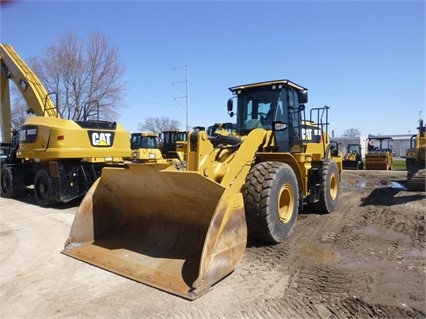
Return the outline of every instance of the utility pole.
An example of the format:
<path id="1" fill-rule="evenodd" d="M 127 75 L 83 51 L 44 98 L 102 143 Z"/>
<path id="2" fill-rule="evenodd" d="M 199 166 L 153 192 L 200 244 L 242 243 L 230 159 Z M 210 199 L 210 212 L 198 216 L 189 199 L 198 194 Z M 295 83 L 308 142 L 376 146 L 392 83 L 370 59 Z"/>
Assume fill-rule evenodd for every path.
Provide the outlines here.
<path id="1" fill-rule="evenodd" d="M 175 101 L 178 98 L 185 98 L 186 100 L 186 130 L 189 131 L 188 117 L 189 111 L 189 78 L 189 65 L 186 64 L 186 65 L 181 66 L 172 68 L 175 70 L 178 68 L 181 68 L 185 67 L 186 73 L 186 77 L 185 81 L 175 82 L 173 82 L 173 86 L 176 83 L 185 83 L 186 91 L 186 95 L 184 96 L 179 97 L 175 97 Z"/>

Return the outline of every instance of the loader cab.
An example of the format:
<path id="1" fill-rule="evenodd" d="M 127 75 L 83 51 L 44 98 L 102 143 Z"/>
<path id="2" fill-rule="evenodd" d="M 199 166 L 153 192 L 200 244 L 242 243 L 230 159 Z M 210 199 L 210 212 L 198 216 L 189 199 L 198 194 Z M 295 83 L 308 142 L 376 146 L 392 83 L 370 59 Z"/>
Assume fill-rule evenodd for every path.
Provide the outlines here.
<path id="1" fill-rule="evenodd" d="M 180 148 L 182 148 L 183 143 L 188 141 L 188 131 L 169 130 L 171 131 L 164 131 L 161 133 L 162 147 L 163 153 L 173 152 Z M 195 127 L 198 128 L 199 130 L 199 127 Z"/>
<path id="2" fill-rule="evenodd" d="M 216 131 L 218 131 L 223 134 L 231 134 L 236 133 L 236 124 L 234 123 L 216 123 L 213 125 L 208 127 L 206 131 L 208 136 L 210 137 L 214 137 L 214 136 L 219 133 Z"/>
<path id="3" fill-rule="evenodd" d="M 136 150 L 141 148 L 150 149 L 155 149 L 159 147 L 158 144 L 158 135 L 154 133 L 132 133 L 131 136 L 131 148 L 132 150 Z"/>
<path id="4" fill-rule="evenodd" d="M 231 92 L 236 96 L 236 116 L 237 114 L 236 127 L 237 133 L 242 136 L 246 135 L 256 128 L 262 128 L 268 130 L 274 130 L 277 148 L 281 152 L 288 152 L 294 144 L 298 144 L 302 142 L 302 122 L 304 115 L 304 105 L 307 101 L 307 90 L 300 86 L 287 80 L 278 80 L 280 81 L 264 82 L 230 88 Z M 234 115 L 233 106 L 234 102 L 231 98 L 228 102 L 228 111 L 231 117 Z"/>
<path id="5" fill-rule="evenodd" d="M 185 146 L 188 140 L 188 131 L 180 130 L 170 130 L 161 132 L 161 148 L 164 158 L 177 158 L 184 161 L 184 152 Z M 199 129 L 202 127 L 197 127 L 193 129 Z"/>

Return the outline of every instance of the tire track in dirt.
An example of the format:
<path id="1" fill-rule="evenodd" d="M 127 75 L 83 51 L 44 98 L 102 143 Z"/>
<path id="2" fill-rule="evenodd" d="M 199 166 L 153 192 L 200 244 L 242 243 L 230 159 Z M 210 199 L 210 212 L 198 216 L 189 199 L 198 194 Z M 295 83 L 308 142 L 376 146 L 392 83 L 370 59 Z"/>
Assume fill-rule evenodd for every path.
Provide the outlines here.
<path id="1" fill-rule="evenodd" d="M 405 307 L 388 306 L 379 304 L 371 304 L 359 298 L 346 298 L 340 303 L 334 307 L 330 307 L 332 309 L 339 309 L 335 314 L 337 318 L 347 317 L 360 318 L 424 318 L 424 313 L 420 311 L 413 309 Z"/>
<path id="2" fill-rule="evenodd" d="M 346 318 L 425 318 L 425 242 L 424 193 L 398 191 L 388 187 L 391 180 L 400 178 L 402 174 L 391 172 L 362 172 L 344 173 L 344 178 L 354 179 L 341 190 L 340 198 L 336 211 L 327 215 L 319 215 L 308 211 L 300 214 L 290 238 L 281 244 L 269 246 L 250 241 L 241 262 L 233 273 L 216 284 L 208 294 L 192 302 L 87 265 L 75 262 L 59 254 L 69 229 L 58 235 L 60 246 L 53 248 L 54 256 L 61 257 L 49 267 L 42 267 L 50 275 L 43 278 L 44 282 L 32 282 L 31 290 L 41 292 L 39 298 L 31 300 L 27 298 L 11 299 L 16 307 L 38 310 L 32 313 L 35 317 L 41 312 L 52 318 L 186 318 L 190 319 L 207 318 L 314 318 L 323 319 Z M 26 296 L 22 291 L 28 291 L 29 286 L 18 284 L 12 298 Z M 8 238 L 10 231 L 17 232 L 13 227 L 2 227 L 3 238 Z M 51 222 L 50 217 L 42 219 Z"/>
<path id="3" fill-rule="evenodd" d="M 365 242 L 357 231 L 361 219 L 364 228 L 378 221 L 368 214 L 379 214 L 373 210 L 359 214 L 360 197 L 368 197 L 370 190 L 366 189 L 357 190 L 357 196 L 350 190 L 342 190 L 339 203 L 336 212 L 328 215 L 319 215 L 308 212 L 300 214 L 293 232 L 287 241 L 278 245 L 268 246 L 250 241 L 242 261 L 234 272 L 216 285 L 209 294 L 193 302 L 173 299 L 174 309 L 153 306 L 146 318 L 157 318 L 164 317 L 196 319 L 205 317 L 213 318 L 314 318 L 367 317 L 405 317 L 419 318 L 422 314 L 410 308 L 398 307 L 388 307 L 380 304 L 370 303 L 349 294 L 355 286 L 361 286 L 360 290 L 369 288 L 352 277 L 352 268 L 339 268 L 333 264 L 341 252 L 336 247 L 344 248 L 354 244 L 362 253 Z M 217 306 L 220 296 L 226 296 L 227 302 Z M 395 224 L 395 230 L 406 231 L 405 226 Z M 379 215 L 387 215 L 383 209 Z M 411 231 L 415 234 L 415 226 Z M 171 300 L 165 296 L 163 300 Z M 370 281 L 366 277 L 365 282 Z"/>
<path id="4" fill-rule="evenodd" d="M 416 242 L 424 245 L 424 218 L 417 216 L 408 220 L 388 207 L 403 204 L 407 199 L 393 198 L 398 192 L 388 187 L 390 179 L 380 177 L 376 180 L 369 180 L 366 187 L 356 190 L 342 189 L 338 209 L 334 213 L 324 216 L 306 213 L 299 216 L 295 229 L 288 241 L 282 244 L 261 249 L 249 248 L 246 257 L 250 263 L 246 265 L 253 272 L 262 274 L 266 270 L 272 270 L 276 264 L 284 276 L 289 276 L 287 286 L 276 289 L 272 286 L 269 292 L 278 292 L 283 293 L 287 301 L 282 301 L 278 295 L 269 295 L 268 309 L 276 309 L 270 303 L 276 304 L 284 313 L 289 312 L 289 318 L 297 314 L 298 317 L 307 318 L 313 315 L 318 318 L 343 317 L 351 316 L 422 317 L 424 313 L 413 308 L 401 307 L 390 307 L 382 304 L 370 303 L 357 297 L 350 297 L 349 291 L 357 291 L 370 290 L 369 285 L 374 281 L 367 277 L 362 280 L 352 277 L 353 267 L 336 268 L 332 265 L 341 252 L 335 250 L 336 242 L 342 248 L 349 247 L 351 251 L 359 251 L 360 255 L 379 253 L 374 251 L 368 251 L 368 232 L 374 230 L 371 225 L 377 228 L 376 246 L 391 247 L 386 252 L 391 260 L 397 259 L 392 247 L 398 248 L 402 241 L 408 245 Z M 246 276 L 241 283 L 243 289 L 259 282 L 257 276 L 252 284 Z M 298 305 L 296 312 L 294 296 L 298 296 L 298 300 L 305 299 L 309 301 Z M 367 197 L 371 202 L 371 208 L 364 204 Z M 375 191 L 375 187 L 383 187 L 385 191 Z M 375 200 L 376 194 L 380 194 L 376 204 Z M 374 267 L 374 261 L 366 267 Z M 333 307 L 326 306 L 332 300 Z M 415 194 L 414 199 L 419 200 L 419 196 Z M 407 233 L 412 239 L 407 241 Z M 257 312 L 250 313 L 255 318 Z M 422 265 L 420 260 L 418 267 Z M 363 264 L 357 264 L 362 268 Z"/>
<path id="5" fill-rule="evenodd" d="M 367 187 L 355 189 L 341 189 L 339 204 L 335 212 L 327 215 L 322 215 L 306 212 L 299 215 L 294 231 L 287 241 L 273 246 L 265 246 L 260 243 L 249 241 L 243 259 L 234 272 L 220 282 L 205 296 L 193 302 L 172 299 L 173 309 L 159 305 L 153 306 L 146 318 L 161 318 L 165 317 L 190 319 L 207 318 L 320 318 L 424 318 L 424 312 L 403 304 L 387 305 L 374 299 L 371 285 L 379 283 L 383 279 L 370 274 L 370 268 L 396 258 L 399 245 L 412 245 L 415 240 L 419 246 L 424 242 L 422 235 L 422 219 L 417 215 L 404 224 L 404 218 L 384 204 L 378 205 L 370 204 L 362 206 L 370 195 L 376 184 L 380 182 L 381 176 L 379 180 L 370 180 Z M 371 235 L 376 235 L 374 247 L 391 247 L 386 252 L 385 260 L 375 249 L 369 250 Z M 411 241 L 403 236 L 406 232 L 410 234 Z M 410 263 L 410 267 L 422 265 Z M 172 300 L 164 296 L 164 300 Z"/>

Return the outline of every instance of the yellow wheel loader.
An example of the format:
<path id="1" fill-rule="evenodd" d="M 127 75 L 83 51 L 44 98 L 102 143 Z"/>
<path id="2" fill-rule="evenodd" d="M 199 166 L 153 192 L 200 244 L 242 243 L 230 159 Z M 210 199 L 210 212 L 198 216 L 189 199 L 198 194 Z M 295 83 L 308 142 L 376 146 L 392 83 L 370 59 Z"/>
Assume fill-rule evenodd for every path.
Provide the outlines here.
<path id="1" fill-rule="evenodd" d="M 130 135 L 121 125 L 114 122 L 94 120 L 82 121 L 75 121 L 60 118 L 56 107 L 41 82 L 10 45 L 0 44 L 1 75 L 1 117 L 3 142 L 10 144 L 7 158 L 2 161 L 1 174 L 1 197 L 12 198 L 21 196 L 24 192 L 26 186 L 34 185 L 34 195 L 37 203 L 41 206 L 51 206 L 60 203 L 64 203 L 84 195 L 100 175 L 103 167 L 119 165 L 123 162 L 122 158 L 130 155 L 129 139 Z M 19 138 L 9 142 L 11 129 L 10 81 L 14 82 L 25 100 L 31 113 L 37 115 L 28 117 L 19 130 Z"/>
<path id="2" fill-rule="evenodd" d="M 268 244 L 276 244 L 284 241 L 292 232 L 299 212 L 306 208 L 319 213 L 330 213 L 335 209 L 338 199 L 342 168 L 342 159 L 331 144 L 328 135 L 328 107 L 318 108 L 311 115 L 318 114 L 317 121 L 305 121 L 305 105 L 307 98 L 307 89 L 288 80 L 279 80 L 244 85 L 230 88 L 236 99 L 236 111 L 234 115 L 234 99 L 228 100 L 228 111 L 231 117 L 237 114 L 236 124 L 237 135 L 208 137 L 206 131 L 191 131 L 184 150 L 187 162 L 186 170 L 176 170 L 173 166 L 129 164 L 121 168 L 105 168 L 101 176 L 86 195 L 78 209 L 70 233 L 62 253 L 83 261 L 182 297 L 193 300 L 208 292 L 212 286 L 234 270 L 244 255 L 248 236 Z M 267 114 L 269 109 L 271 114 L 269 120 Z"/>
<path id="3" fill-rule="evenodd" d="M 364 165 L 363 164 L 361 150 L 361 145 L 359 144 L 349 144 L 347 147 L 347 152 L 345 156 L 343 158 L 343 169 L 354 170 L 356 170 L 363 169 Z"/>
<path id="4" fill-rule="evenodd" d="M 368 147 L 367 152 L 365 156 L 365 170 L 391 170 L 393 162 L 393 150 L 391 145 L 392 137 L 367 137 Z M 375 146 L 374 140 L 379 142 L 379 146 Z M 386 145 L 383 144 L 386 142 Z"/>
<path id="5" fill-rule="evenodd" d="M 159 137 L 157 133 L 151 132 L 139 132 L 137 133 L 132 133 L 131 136 L 130 146 L 131 150 L 131 160 L 138 163 L 168 163 L 168 161 L 163 158 L 158 141 L 159 141 Z"/>
<path id="6" fill-rule="evenodd" d="M 186 161 L 184 149 L 188 139 L 188 131 L 180 130 L 163 130 L 160 135 L 161 144 L 160 148 L 162 152 L 164 158 L 172 160 L 176 163 L 180 163 L 184 166 Z"/>
<path id="7" fill-rule="evenodd" d="M 413 191 L 425 191 L 426 177 L 425 160 L 426 162 L 426 135 L 425 133 L 426 129 L 423 123 L 422 118 L 419 121 L 418 133 L 410 138 L 410 148 L 407 152 L 406 162 L 407 172 L 407 189 Z"/>
<path id="8" fill-rule="evenodd" d="M 236 134 L 236 125 L 237 124 L 228 122 L 226 123 L 216 123 L 208 127 L 206 131 L 209 137 L 213 137 L 217 134 L 226 135 L 231 135 Z"/>

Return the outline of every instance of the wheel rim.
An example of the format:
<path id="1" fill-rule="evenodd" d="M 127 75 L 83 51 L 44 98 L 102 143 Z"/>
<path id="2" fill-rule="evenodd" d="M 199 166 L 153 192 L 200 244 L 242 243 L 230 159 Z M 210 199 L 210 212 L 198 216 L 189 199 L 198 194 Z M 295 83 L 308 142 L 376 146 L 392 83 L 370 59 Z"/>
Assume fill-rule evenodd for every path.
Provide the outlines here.
<path id="1" fill-rule="evenodd" d="M 335 174 L 332 174 L 330 181 L 330 196 L 331 200 L 335 200 L 337 196 L 338 190 L 338 186 L 337 179 Z"/>
<path id="2" fill-rule="evenodd" d="M 282 223 L 286 223 L 290 220 L 293 213 L 295 203 L 294 202 L 294 195 L 292 187 L 288 184 L 284 184 L 286 185 L 283 185 L 280 191 L 278 205 L 278 212 L 279 218 Z"/>

